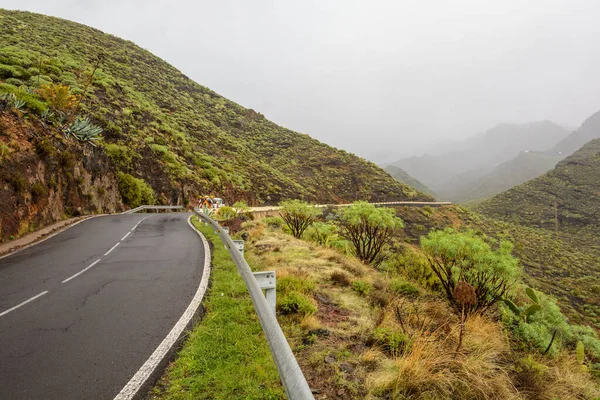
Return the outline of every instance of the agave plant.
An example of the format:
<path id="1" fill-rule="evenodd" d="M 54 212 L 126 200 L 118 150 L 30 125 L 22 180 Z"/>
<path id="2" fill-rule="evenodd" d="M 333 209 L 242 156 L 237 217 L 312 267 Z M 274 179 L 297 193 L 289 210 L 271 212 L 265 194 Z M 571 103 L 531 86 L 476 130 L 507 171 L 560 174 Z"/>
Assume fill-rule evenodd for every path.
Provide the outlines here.
<path id="1" fill-rule="evenodd" d="M 23 110 L 26 104 L 27 103 L 23 100 L 19 98 L 13 93 L 6 93 L 2 96 L 2 100 L 4 100 L 8 102 L 13 108 L 19 111 Z"/>
<path id="2" fill-rule="evenodd" d="M 526 308 L 517 306 L 515 303 L 508 299 L 503 299 L 504 303 L 509 307 L 509 309 L 517 315 L 523 318 L 526 323 L 529 317 L 534 314 L 542 310 L 542 306 L 540 304 L 539 299 L 534 290 L 528 287 L 525 291 L 527 295 L 533 303 Z"/>
<path id="3" fill-rule="evenodd" d="M 69 135 L 73 136 L 77 140 L 83 142 L 87 142 L 94 145 L 93 141 L 99 140 L 103 129 L 96 125 L 92 124 L 87 117 L 79 117 L 66 127 L 64 131 L 65 135 L 69 136 Z"/>
<path id="4" fill-rule="evenodd" d="M 49 106 L 48 108 L 44 109 L 45 110 L 41 113 L 41 117 L 45 120 L 47 121 L 54 117 L 54 112 L 50 110 Z"/>

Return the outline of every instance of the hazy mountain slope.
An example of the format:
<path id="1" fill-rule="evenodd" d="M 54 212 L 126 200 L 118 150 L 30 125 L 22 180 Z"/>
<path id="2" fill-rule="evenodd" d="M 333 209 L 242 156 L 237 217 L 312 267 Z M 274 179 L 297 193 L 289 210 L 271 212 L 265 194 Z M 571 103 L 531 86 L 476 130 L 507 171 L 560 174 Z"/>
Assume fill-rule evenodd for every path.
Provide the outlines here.
<path id="1" fill-rule="evenodd" d="M 455 186 L 455 180 L 464 174 L 473 180 L 481 177 L 495 166 L 513 158 L 522 150 L 539 151 L 550 150 L 555 144 L 567 136 L 569 132 L 563 128 L 549 121 L 542 121 L 526 124 L 501 124 L 487 131 L 483 135 L 479 135 L 464 143 L 465 147 L 461 150 L 447 153 L 437 156 L 412 157 L 401 160 L 392 164 L 401 168 L 440 195 L 452 190 L 451 186 Z M 465 182 L 464 177 L 460 181 Z"/>
<path id="2" fill-rule="evenodd" d="M 556 152 L 561 152 L 566 156 L 572 154 L 593 139 L 600 138 L 600 111 L 594 114 L 584 121 L 584 122 L 578 130 L 573 132 L 557 144 L 552 150 Z"/>
<path id="3" fill-rule="evenodd" d="M 413 177 L 397 166 L 390 165 L 383 168 L 387 172 L 398 181 L 416 189 L 423 193 L 428 194 L 434 196 L 433 192 L 429 188 Z"/>
<path id="4" fill-rule="evenodd" d="M 488 216 L 528 226 L 549 229 L 555 229 L 555 211 L 557 211 L 559 230 L 576 234 L 589 233 L 596 235 L 600 234 L 600 139 L 594 139 L 572 155 L 557 164 L 555 168 L 546 174 L 493 197 L 477 205 L 475 209 Z"/>
<path id="5" fill-rule="evenodd" d="M 558 153 L 548 152 L 538 152 L 530 151 L 528 152 L 522 152 L 516 157 L 497 166 L 484 176 L 473 181 L 469 181 L 464 185 L 456 188 L 451 194 L 447 194 L 446 198 L 452 201 L 459 203 L 488 198 L 541 175 L 552 169 L 564 157 Z"/>
<path id="6" fill-rule="evenodd" d="M 189 79 L 171 65 L 132 43 L 73 22 L 31 13 L 0 10 L 0 96 L 13 92 L 16 100 L 0 100 L 6 123 L 15 127 L 35 123 L 36 131 L 13 131 L 0 137 L 3 146 L 14 147 L 10 152 L 1 151 L 0 195 L 10 207 L 1 209 L 1 218 L 16 215 L 32 215 L 37 212 L 31 206 L 31 195 L 19 201 L 14 185 L 9 184 L 15 173 L 26 184 L 25 193 L 36 178 L 32 163 L 41 162 L 40 167 L 56 162 L 55 158 L 23 157 L 23 152 L 32 151 L 36 142 L 48 138 L 50 146 L 59 150 L 74 146 L 81 150 L 69 152 L 80 162 L 89 157 L 108 160 L 108 170 L 115 178 L 120 171 L 142 179 L 153 188 L 157 201 L 165 203 L 187 203 L 202 194 L 211 193 L 232 201 L 243 199 L 253 204 L 274 203 L 286 198 L 301 198 L 316 202 L 343 202 L 355 200 L 431 199 L 396 180 L 374 164 L 268 121 L 263 115 L 226 99 Z M 95 147 L 62 137 L 71 117 L 86 117 L 103 129 L 103 140 Z M 66 84 L 78 101 L 61 103 L 63 115 L 58 110 L 57 87 L 52 84 Z M 55 182 L 59 187 L 41 187 L 52 196 L 64 186 L 77 187 L 71 180 L 76 178 L 74 171 L 64 170 L 71 178 Z M 50 84 L 52 96 L 41 98 L 40 88 Z M 89 211 L 85 200 L 89 194 L 76 207 Z M 12 230 L 1 232 L 4 238 L 17 233 Z M 34 224 L 49 222 L 45 216 Z M 84 88 L 86 94 L 77 106 Z M 92 74 L 100 57 L 99 68 Z M 60 201 L 69 202 L 69 195 Z"/>

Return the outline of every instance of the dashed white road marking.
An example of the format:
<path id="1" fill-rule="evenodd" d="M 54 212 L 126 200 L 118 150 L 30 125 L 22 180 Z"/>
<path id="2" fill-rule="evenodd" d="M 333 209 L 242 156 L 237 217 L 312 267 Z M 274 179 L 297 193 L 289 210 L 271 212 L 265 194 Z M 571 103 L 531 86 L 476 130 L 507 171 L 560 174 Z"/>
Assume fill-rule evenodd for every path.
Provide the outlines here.
<path id="1" fill-rule="evenodd" d="M 116 247 L 120 245 L 120 242 L 117 242 L 114 246 L 105 253 L 104 252 L 104 256 L 106 256 L 110 254 Z"/>
<path id="2" fill-rule="evenodd" d="M 45 291 L 11 308 L 0 313 L 0 317 L 1 317 L 27 304 L 48 293 L 48 291 Z M 139 224 L 149 217 L 145 217 L 136 224 L 125 236 L 103 255 L 106 256 L 110 254 L 116 247 L 120 245 L 122 241 L 128 237 L 139 225 Z M 73 279 L 91 268 L 101 261 L 101 259 L 97 259 L 92 263 L 88 266 L 82 270 L 61 282 L 63 284 Z M 18 250 L 19 251 L 39 243 L 52 237 L 63 231 L 60 231 L 45 238 L 35 243 L 33 243 Z M 88 219 L 86 218 L 71 225 L 65 229 L 65 230 L 78 224 L 86 220 Z M 14 254 L 14 252 L 3 256 L 1 258 Z M 208 250 L 208 244 L 204 247 Z M 204 276 L 201 283 L 201 287 L 204 280 Z M 210 265 L 207 270 L 210 271 Z M 187 309 L 184 315 L 184 317 L 187 313 Z M 190 221 L 187 222 L 191 225 Z M 205 241 L 204 237 L 202 241 Z M 202 292 L 203 297 L 204 292 Z"/>
<path id="3" fill-rule="evenodd" d="M 150 217 L 146 217 L 144 218 L 137 223 L 132 229 L 132 231 L 136 229 L 141 223 L 142 222 L 146 219 Z"/>
<path id="4" fill-rule="evenodd" d="M 208 286 L 208 283 L 211 271 L 211 255 L 209 246 L 205 237 L 191 224 L 191 215 L 187 222 L 200 237 L 202 241 L 205 253 L 204 260 L 204 269 L 198 289 L 191 302 L 181 317 L 166 337 L 142 366 L 114 399 L 115 400 L 129 400 L 133 399 L 141 388 L 181 335 L 193 317 L 201 303 Z"/>
<path id="5" fill-rule="evenodd" d="M 47 291 L 45 291 L 41 293 L 7 310 L 1 313 L 0 312 L 0 317 L 1 317 L 28 303 L 33 301 L 49 292 Z"/>
<path id="6" fill-rule="evenodd" d="M 60 283 L 64 283 L 63 284 L 71 280 L 88 270 L 94 266 L 99 262 L 100 262 L 100 259 L 98 259 L 88 266 L 79 272 L 64 280 Z"/>

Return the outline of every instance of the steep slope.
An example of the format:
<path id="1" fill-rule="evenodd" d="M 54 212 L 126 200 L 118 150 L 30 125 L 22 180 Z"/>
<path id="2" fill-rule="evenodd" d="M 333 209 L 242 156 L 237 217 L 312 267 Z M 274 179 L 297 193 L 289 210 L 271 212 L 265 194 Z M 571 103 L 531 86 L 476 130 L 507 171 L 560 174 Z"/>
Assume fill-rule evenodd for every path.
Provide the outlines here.
<path id="1" fill-rule="evenodd" d="M 554 147 L 553 151 L 560 152 L 566 156 L 573 154 L 576 151 L 593 139 L 600 138 L 600 111 L 594 114 L 584 121 L 584 122 L 578 130 L 573 132 L 561 141 Z"/>
<path id="2" fill-rule="evenodd" d="M 402 169 L 396 166 L 390 165 L 384 168 L 385 171 L 389 173 L 392 177 L 400 182 L 416 189 L 423 193 L 434 196 L 433 192 L 429 188 L 419 181 L 407 173 Z"/>
<path id="3" fill-rule="evenodd" d="M 500 194 L 478 205 L 474 208 L 488 216 L 532 227 L 554 229 L 558 223 L 558 230 L 576 234 L 590 233 L 596 235 L 600 234 L 600 139 L 595 139 L 588 143 L 575 153 L 562 161 L 551 171 L 546 174 Z"/>
<path id="4" fill-rule="evenodd" d="M 374 164 L 268 121 L 261 113 L 241 107 L 191 80 L 169 64 L 134 44 L 80 24 L 32 13 L 0 10 L 0 111 L 5 124 L 14 127 L 23 126 L 22 131 L 3 129 L 0 186 L 4 203 L 0 213 L 3 223 L 2 240 L 18 233 L 3 222 L 14 215 L 38 215 L 30 194 L 21 197 L 11 182 L 12 174 L 6 171 L 16 171 L 24 184 L 16 189 L 28 194 L 34 181 L 41 181 L 40 194 L 75 191 L 83 200 L 75 206 L 67 195 L 57 197 L 60 210 L 75 207 L 87 212 L 91 210 L 88 191 L 77 190 L 77 183 L 65 191 L 68 179 L 58 181 L 55 188 L 47 185 L 48 177 L 35 176 L 34 163 L 40 162 L 38 170 L 56 162 L 56 156 L 37 157 L 33 149 L 38 141 L 48 139 L 47 144 L 60 152 L 68 152 L 76 158 L 75 164 L 88 164 L 88 157 L 103 160 L 106 171 L 102 175 L 118 181 L 125 204 L 134 205 L 143 196 L 164 203 L 186 204 L 194 201 L 198 195 L 212 193 L 229 201 L 244 200 L 252 204 L 274 203 L 287 198 L 300 198 L 316 202 L 343 202 L 355 200 L 430 199 L 430 197 L 398 182 Z M 89 118 L 92 124 L 102 129 L 102 139 L 93 147 L 84 140 L 79 142 L 69 132 L 77 118 Z M 101 205 L 102 209 L 122 208 L 120 199 Z M 31 219 L 32 225 L 39 226 L 50 221 L 49 216 Z M 78 176 L 70 169 L 63 172 L 71 177 Z"/>
<path id="5" fill-rule="evenodd" d="M 559 141 L 567 136 L 569 132 L 563 128 L 549 121 L 541 121 L 527 124 L 501 124 L 487 131 L 483 135 L 477 136 L 464 143 L 465 147 L 461 150 L 450 152 L 437 156 L 410 157 L 391 164 L 401 167 L 409 174 L 425 184 L 436 193 L 451 193 L 458 179 L 465 182 L 464 177 L 473 180 L 480 178 L 494 167 L 515 157 L 521 151 L 548 151 Z"/>
<path id="6" fill-rule="evenodd" d="M 467 181 L 464 185 L 456 187 L 453 191 L 447 198 L 452 201 L 461 203 L 469 201 L 485 199 L 535 178 L 551 170 L 558 162 L 564 158 L 561 154 L 550 152 L 545 152 L 523 151 L 516 157 L 493 168 L 490 172 L 479 178 L 473 181 Z"/>

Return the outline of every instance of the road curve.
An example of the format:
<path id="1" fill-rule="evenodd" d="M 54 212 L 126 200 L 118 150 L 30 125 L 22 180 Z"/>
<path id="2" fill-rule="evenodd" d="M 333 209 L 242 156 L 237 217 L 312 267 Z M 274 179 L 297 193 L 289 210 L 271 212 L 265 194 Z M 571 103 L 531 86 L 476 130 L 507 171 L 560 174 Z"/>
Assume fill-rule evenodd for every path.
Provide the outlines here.
<path id="1" fill-rule="evenodd" d="M 167 214 L 115 215 L 91 218 L 43 242 L 0 260 L 0 399 L 113 399 L 144 363 L 178 321 L 197 291 L 203 273 L 204 249 L 199 236 L 192 232 L 187 222 L 188 213 Z"/>

